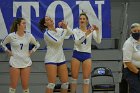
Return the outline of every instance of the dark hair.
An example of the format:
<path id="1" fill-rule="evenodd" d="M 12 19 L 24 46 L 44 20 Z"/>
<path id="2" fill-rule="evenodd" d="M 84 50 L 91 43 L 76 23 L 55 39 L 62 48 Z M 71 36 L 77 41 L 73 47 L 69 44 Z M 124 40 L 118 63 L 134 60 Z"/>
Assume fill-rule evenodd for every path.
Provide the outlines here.
<path id="1" fill-rule="evenodd" d="M 17 30 L 17 25 L 21 23 L 22 20 L 26 20 L 23 18 L 16 18 L 13 22 L 10 29 L 11 34 L 12 32 L 16 32 Z"/>
<path id="2" fill-rule="evenodd" d="M 40 20 L 39 25 L 39 29 L 43 32 L 47 27 L 48 29 L 48 27 L 44 25 L 45 21 L 45 17 L 41 19 Z"/>
<path id="3" fill-rule="evenodd" d="M 88 21 L 88 17 L 85 12 L 83 12 L 79 15 L 81 16 L 84 15 Z"/>

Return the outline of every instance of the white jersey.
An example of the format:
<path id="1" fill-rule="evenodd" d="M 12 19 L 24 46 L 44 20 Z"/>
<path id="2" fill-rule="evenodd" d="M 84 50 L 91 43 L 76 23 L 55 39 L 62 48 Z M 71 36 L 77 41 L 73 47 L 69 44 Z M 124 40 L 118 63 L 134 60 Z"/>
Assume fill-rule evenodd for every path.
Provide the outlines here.
<path id="1" fill-rule="evenodd" d="M 134 37 L 130 36 L 125 42 L 123 46 L 123 50 L 122 48 L 123 52 L 123 61 L 124 63 L 127 62 L 132 62 L 136 67 L 140 68 L 140 42 L 139 42 L 132 38 Z M 127 66 L 124 64 L 125 69 Z"/>
<path id="2" fill-rule="evenodd" d="M 73 35 L 75 43 L 74 46 L 74 50 L 81 51 L 79 52 L 84 52 L 91 53 L 91 48 L 92 36 L 98 44 L 99 42 L 100 44 L 102 37 L 102 35 L 100 31 L 99 32 L 95 31 L 94 31 L 91 33 L 86 37 L 85 32 L 84 33 L 81 29 L 77 28 L 72 30 L 74 31 L 73 32 L 74 36 Z"/>
<path id="3" fill-rule="evenodd" d="M 63 42 L 65 38 L 65 37 L 68 33 L 68 30 L 59 28 L 56 28 L 56 32 L 54 31 L 46 30 L 46 32 L 44 34 L 44 39 L 47 45 L 47 52 L 45 58 L 45 63 L 60 63 L 65 61 L 65 57 L 64 54 L 63 49 L 62 45 L 63 47 Z"/>
<path id="4" fill-rule="evenodd" d="M 11 33 L 1 42 L 1 44 L 6 52 L 7 48 L 8 49 L 6 46 L 6 44 L 10 43 L 11 47 L 11 51 L 13 55 L 13 56 L 10 57 L 10 61 L 9 62 L 12 67 L 19 68 L 24 68 L 28 66 L 31 66 L 32 62 L 29 56 L 29 43 L 31 43 L 35 45 L 35 46 L 32 50 L 35 52 L 39 47 L 40 45 L 35 39 L 32 34 L 26 32 L 24 36 L 22 37 L 18 36 L 15 32 Z"/>

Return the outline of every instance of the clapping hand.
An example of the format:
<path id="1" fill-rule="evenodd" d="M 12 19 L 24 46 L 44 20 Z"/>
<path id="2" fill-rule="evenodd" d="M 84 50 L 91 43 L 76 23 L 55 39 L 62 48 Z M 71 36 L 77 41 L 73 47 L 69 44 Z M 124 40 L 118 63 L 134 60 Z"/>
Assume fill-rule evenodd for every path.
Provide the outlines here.
<path id="1" fill-rule="evenodd" d="M 65 23 L 63 19 L 62 21 L 58 23 L 58 26 L 64 28 L 62 29 L 67 29 L 67 24 L 66 21 Z"/>
<path id="2" fill-rule="evenodd" d="M 86 36 L 93 32 L 94 31 L 90 28 L 92 27 L 88 27 L 88 28 L 85 34 L 86 34 Z"/>
<path id="3" fill-rule="evenodd" d="M 99 29 L 96 25 L 92 25 L 91 28 L 91 30 L 95 31 L 99 31 Z"/>

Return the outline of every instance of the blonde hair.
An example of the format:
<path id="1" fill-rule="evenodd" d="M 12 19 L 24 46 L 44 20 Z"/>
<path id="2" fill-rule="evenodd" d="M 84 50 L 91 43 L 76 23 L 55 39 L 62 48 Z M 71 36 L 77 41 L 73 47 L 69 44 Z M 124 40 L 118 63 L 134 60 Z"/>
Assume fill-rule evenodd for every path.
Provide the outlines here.
<path id="1" fill-rule="evenodd" d="M 138 23 L 133 23 L 130 28 L 131 29 L 135 28 L 136 27 L 140 27 L 140 24 Z"/>

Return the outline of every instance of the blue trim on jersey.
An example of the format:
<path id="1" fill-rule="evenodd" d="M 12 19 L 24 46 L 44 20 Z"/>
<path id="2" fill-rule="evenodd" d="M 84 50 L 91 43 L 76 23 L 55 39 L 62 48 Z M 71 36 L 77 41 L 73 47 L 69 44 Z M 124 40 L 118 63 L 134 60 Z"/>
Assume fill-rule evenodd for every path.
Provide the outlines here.
<path id="1" fill-rule="evenodd" d="M 56 39 L 47 32 L 46 32 L 49 37 L 56 41 L 58 41 Z"/>
<path id="2" fill-rule="evenodd" d="M 85 62 L 84 61 L 91 58 L 91 53 L 82 52 L 75 50 L 73 52 L 73 56 L 71 57 L 75 58 L 81 62 Z"/>
<path id="3" fill-rule="evenodd" d="M 87 40 L 86 39 L 80 44 L 86 44 Z"/>
<path id="4" fill-rule="evenodd" d="M 81 39 L 85 37 L 83 36 L 78 40 L 83 40 Z"/>
<path id="5" fill-rule="evenodd" d="M 63 35 L 64 31 L 63 29 L 63 33 L 62 31 L 61 36 Z"/>
<path id="6" fill-rule="evenodd" d="M 50 64 L 58 66 L 62 65 L 66 63 L 66 61 L 59 63 L 50 62 L 48 63 L 44 63 L 46 64 Z"/>
<path id="7" fill-rule="evenodd" d="M 3 43 L 3 42 L 9 34 L 6 36 L 5 37 L 1 42 Z"/>
<path id="8" fill-rule="evenodd" d="M 7 48 L 7 49 L 11 50 L 11 46 L 10 43 L 8 43 L 5 45 Z M 9 34 L 0 42 L 3 43 L 6 38 Z M 3 45 L 2 47 L 2 51 L 4 51 Z"/>
<path id="9" fill-rule="evenodd" d="M 72 36 L 75 41 L 75 38 L 73 34 Z"/>

